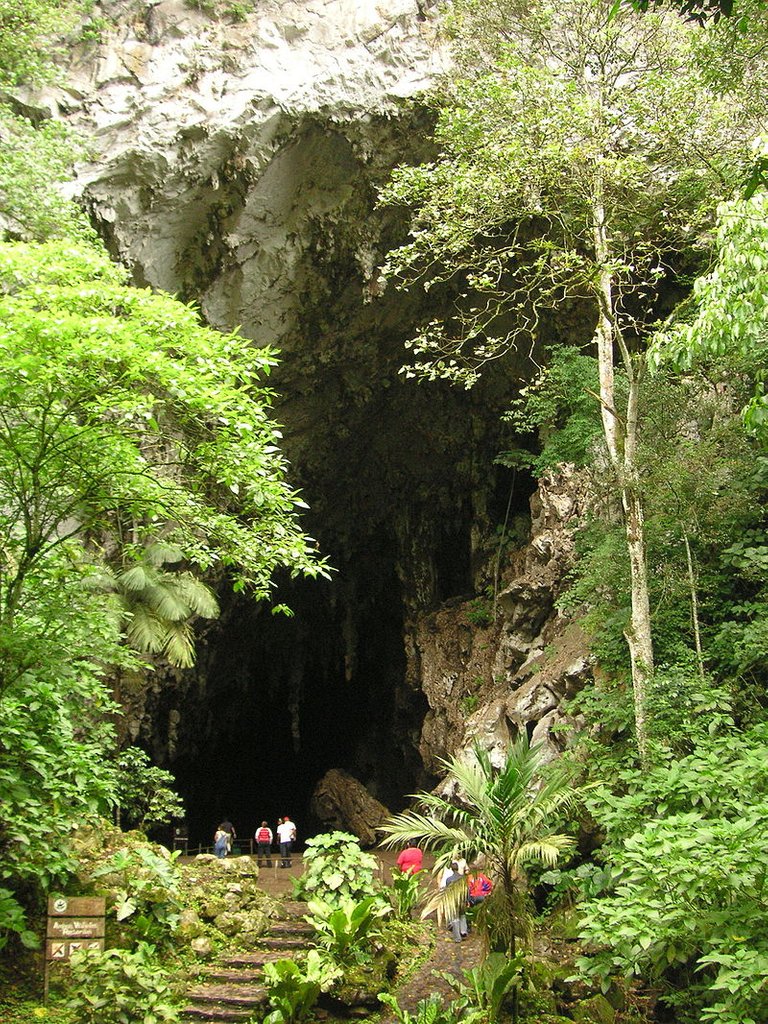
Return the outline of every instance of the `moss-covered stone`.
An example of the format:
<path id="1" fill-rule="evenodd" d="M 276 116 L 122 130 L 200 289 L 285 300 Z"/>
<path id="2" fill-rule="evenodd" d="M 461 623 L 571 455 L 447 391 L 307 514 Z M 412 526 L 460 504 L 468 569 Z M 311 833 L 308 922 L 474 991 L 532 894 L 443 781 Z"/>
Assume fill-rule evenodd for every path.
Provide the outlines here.
<path id="1" fill-rule="evenodd" d="M 605 997 L 598 994 L 573 1006 L 571 1011 L 574 1020 L 580 1024 L 614 1024 L 617 1013 Z"/>

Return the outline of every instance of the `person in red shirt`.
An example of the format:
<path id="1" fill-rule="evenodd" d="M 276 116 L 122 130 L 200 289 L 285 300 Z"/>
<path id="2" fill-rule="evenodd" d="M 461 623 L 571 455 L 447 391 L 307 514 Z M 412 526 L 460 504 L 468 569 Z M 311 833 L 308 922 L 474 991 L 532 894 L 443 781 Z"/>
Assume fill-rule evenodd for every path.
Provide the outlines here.
<path id="1" fill-rule="evenodd" d="M 473 870 L 469 873 L 467 882 L 468 890 L 468 905 L 474 906 L 482 902 L 490 893 L 493 887 L 492 881 L 483 873 L 477 870 Z"/>
<path id="2" fill-rule="evenodd" d="M 397 859 L 397 867 L 404 873 L 415 874 L 421 870 L 423 865 L 423 852 L 418 846 L 409 846 L 401 851 Z"/>
<path id="3" fill-rule="evenodd" d="M 261 826 L 255 831 L 255 838 L 257 846 L 257 862 L 258 866 L 262 866 L 262 860 L 266 860 L 266 867 L 272 867 L 271 852 L 271 845 L 273 841 L 273 834 L 266 821 L 262 821 Z"/>

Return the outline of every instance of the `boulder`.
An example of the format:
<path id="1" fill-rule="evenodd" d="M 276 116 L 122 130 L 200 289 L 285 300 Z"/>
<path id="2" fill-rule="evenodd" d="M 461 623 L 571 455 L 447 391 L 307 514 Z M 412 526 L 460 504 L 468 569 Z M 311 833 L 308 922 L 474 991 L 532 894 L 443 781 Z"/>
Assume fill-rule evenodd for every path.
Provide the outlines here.
<path id="1" fill-rule="evenodd" d="M 375 799 L 358 780 L 346 772 L 338 769 L 330 769 L 315 787 L 311 803 L 311 813 L 328 828 L 350 832 L 358 838 L 363 846 L 373 846 L 377 841 L 377 828 L 390 814 L 388 808 Z"/>

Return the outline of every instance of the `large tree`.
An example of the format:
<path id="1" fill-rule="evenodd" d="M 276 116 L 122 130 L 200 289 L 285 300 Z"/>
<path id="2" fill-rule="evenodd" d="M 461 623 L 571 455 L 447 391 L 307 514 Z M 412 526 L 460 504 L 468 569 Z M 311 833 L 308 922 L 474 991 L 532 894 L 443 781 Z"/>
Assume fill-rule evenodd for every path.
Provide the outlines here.
<path id="1" fill-rule="evenodd" d="M 646 756 L 646 687 L 654 669 L 641 488 L 637 462 L 639 389 L 646 368 L 644 342 L 662 310 L 660 297 L 679 271 L 694 265 L 702 227 L 710 221 L 717 200 L 743 179 L 749 162 L 748 145 L 765 105 L 759 88 L 726 89 L 711 77 L 706 61 L 707 36 L 674 18 L 614 9 L 603 0 L 509 3 L 492 0 L 454 0 L 452 25 L 457 67 L 437 99 L 439 157 L 427 165 L 398 168 L 382 199 L 412 209 L 411 240 L 390 254 L 384 272 L 405 286 L 446 282 L 459 293 L 451 316 L 428 323 L 410 343 L 416 358 L 406 373 L 427 378 L 444 377 L 471 387 L 486 366 L 515 348 L 535 352 L 546 311 L 579 302 L 591 329 L 599 367 L 598 400 L 608 465 L 621 500 L 631 581 L 631 621 L 625 633 L 631 659 L 637 741 L 642 759 Z M 626 376 L 626 398 L 616 393 L 613 367 L 618 359 Z"/>
<path id="2" fill-rule="evenodd" d="M 120 548 L 158 536 L 175 543 L 189 562 L 207 571 L 217 562 L 229 571 L 238 587 L 248 587 L 259 599 L 270 593 L 272 573 L 278 568 L 313 575 L 323 571 L 310 540 L 301 534 L 296 509 L 304 504 L 287 484 L 279 430 L 269 417 L 271 394 L 262 382 L 275 361 L 269 349 L 256 349 L 236 333 L 225 336 L 202 325 L 195 310 L 167 296 L 128 286 L 125 273 L 96 248 L 56 243 L 38 245 L 0 245 L 0 366 L 0 525 L 3 536 L 0 575 L 0 624 L 11 627 L 27 580 L 49 552 L 74 536 L 112 537 Z"/>

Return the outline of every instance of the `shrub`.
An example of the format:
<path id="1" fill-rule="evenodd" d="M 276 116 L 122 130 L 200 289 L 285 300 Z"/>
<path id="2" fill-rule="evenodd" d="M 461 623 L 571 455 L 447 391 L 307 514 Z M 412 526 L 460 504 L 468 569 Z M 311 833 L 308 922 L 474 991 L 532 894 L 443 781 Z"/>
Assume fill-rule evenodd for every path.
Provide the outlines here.
<path id="1" fill-rule="evenodd" d="M 392 1010 L 400 1024 L 456 1024 L 460 1021 L 464 1024 L 471 1024 L 475 1021 L 479 1021 L 482 1015 L 478 1011 L 465 1016 L 457 1002 L 444 1003 L 442 996 L 434 994 L 418 1002 L 415 1014 L 400 1007 L 395 997 L 388 993 L 381 993 L 378 998 L 381 1002 Z"/>
<path id="2" fill-rule="evenodd" d="M 375 857 L 362 851 L 356 837 L 347 833 L 337 831 L 319 835 L 307 841 L 304 856 L 305 871 L 296 884 L 298 896 L 316 896 L 327 902 L 337 902 L 345 898 L 355 900 L 374 894 L 377 888 L 374 882 L 374 873 L 379 866 Z"/>
<path id="3" fill-rule="evenodd" d="M 169 981 L 169 976 L 158 960 L 154 946 L 140 942 L 135 950 L 111 949 L 105 951 L 89 950 L 73 953 L 70 962 L 73 986 L 67 1002 L 79 1024 L 172 1024 L 180 1019 L 175 996 Z"/>
<path id="4" fill-rule="evenodd" d="M 316 941 L 340 964 L 367 958 L 367 946 L 372 938 L 380 933 L 380 919 L 390 913 L 390 907 L 384 905 L 377 896 L 369 896 L 358 902 L 346 899 L 338 903 L 328 903 L 318 900 L 312 900 L 308 903 L 310 914 L 305 918 L 316 930 Z"/>
<path id="5" fill-rule="evenodd" d="M 265 964 L 264 979 L 268 989 L 271 1012 L 264 1019 L 263 1024 L 297 1024 L 308 1016 L 315 1004 L 321 991 L 327 991 L 341 976 L 341 970 L 318 951 L 314 950 L 309 953 L 303 966 L 288 958 Z"/>
<path id="6" fill-rule="evenodd" d="M 393 908 L 396 917 L 400 920 L 409 920 L 413 909 L 418 901 L 420 893 L 420 879 L 418 873 L 402 872 L 393 868 L 392 875 L 392 884 L 388 888 L 387 895 Z"/>

